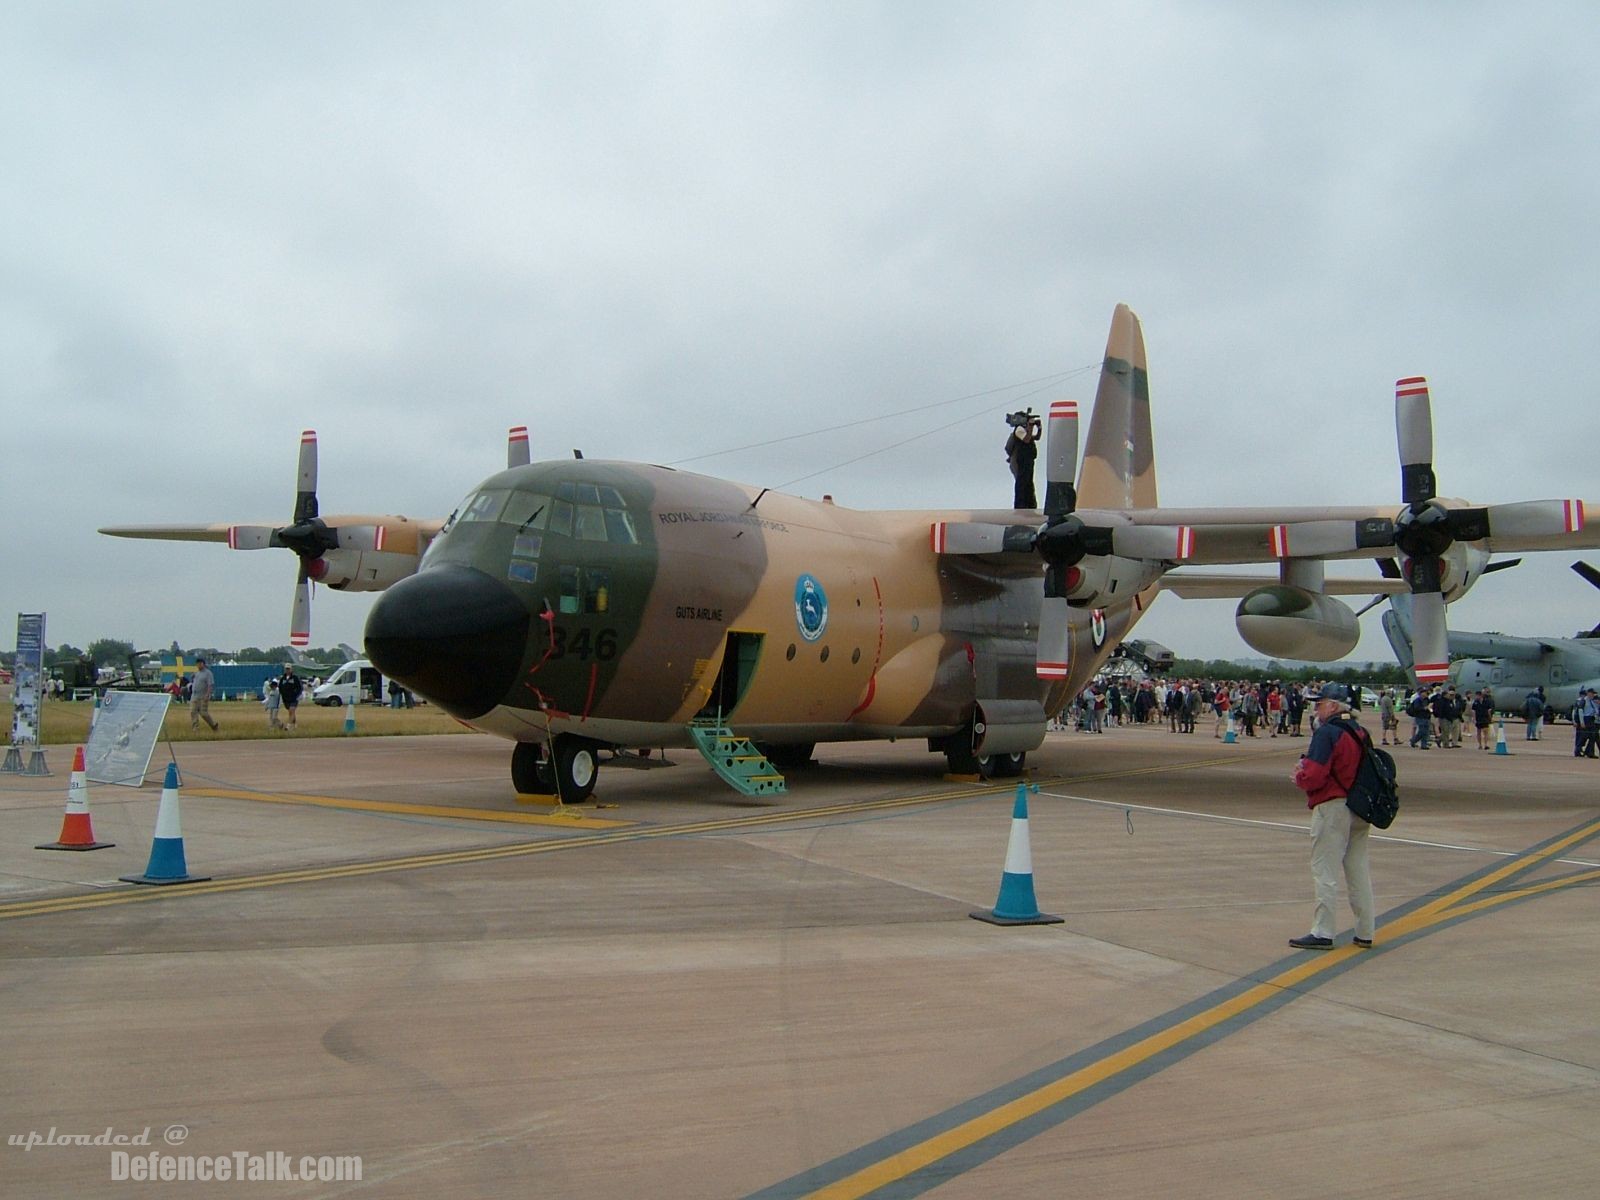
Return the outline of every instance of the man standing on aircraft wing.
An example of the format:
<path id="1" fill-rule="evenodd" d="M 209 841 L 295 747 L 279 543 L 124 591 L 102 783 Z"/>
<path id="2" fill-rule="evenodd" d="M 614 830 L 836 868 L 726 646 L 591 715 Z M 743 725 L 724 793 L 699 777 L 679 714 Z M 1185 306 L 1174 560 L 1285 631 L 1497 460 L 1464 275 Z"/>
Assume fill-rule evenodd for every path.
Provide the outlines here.
<path id="1" fill-rule="evenodd" d="M 1372 946 L 1375 926 L 1374 903 L 1368 856 L 1369 824 L 1353 813 L 1344 801 L 1359 769 L 1366 735 L 1349 711 L 1349 690 L 1341 684 L 1327 684 L 1306 698 L 1315 701 L 1316 730 L 1292 777 L 1295 785 L 1305 792 L 1312 815 L 1312 872 L 1315 896 L 1314 917 L 1310 934 L 1290 939 L 1289 944 L 1296 949 L 1331 949 L 1341 864 L 1355 918 L 1354 943 L 1364 948 Z"/>

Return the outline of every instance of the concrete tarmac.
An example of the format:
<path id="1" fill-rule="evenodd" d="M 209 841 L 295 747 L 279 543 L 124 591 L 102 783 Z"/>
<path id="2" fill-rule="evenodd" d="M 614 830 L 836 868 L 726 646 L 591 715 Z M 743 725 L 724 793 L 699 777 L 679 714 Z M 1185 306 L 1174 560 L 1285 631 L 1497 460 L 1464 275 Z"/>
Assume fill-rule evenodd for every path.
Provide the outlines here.
<path id="1" fill-rule="evenodd" d="M 1038 905 L 1063 924 L 999 929 L 968 917 L 996 902 L 1017 787 L 947 782 L 920 743 L 824 746 L 783 797 L 753 801 L 728 791 L 687 751 L 655 771 L 603 768 L 595 803 L 555 817 L 510 795 L 507 744 L 473 736 L 181 744 L 182 826 L 189 869 L 212 882 L 156 889 L 116 882 L 145 868 L 160 788 L 91 787 L 94 834 L 115 848 L 80 854 L 33 850 L 59 832 L 71 754 L 52 748 L 50 779 L 0 776 L 0 943 L 7 1050 L 0 1064 L 0 1190 L 7 1196 L 234 1195 L 234 1182 L 146 1185 L 113 1178 L 113 1145 L 25 1145 L 28 1138 L 150 1137 L 124 1153 L 303 1167 L 304 1156 L 360 1156 L 361 1182 L 279 1182 L 271 1195 L 434 1197 L 1054 1196 L 1549 1197 L 1592 1194 L 1600 1169 L 1600 763 L 1573 759 L 1567 726 L 1529 744 L 1512 725 L 1506 757 L 1473 749 L 1400 751 L 1403 812 L 1371 852 L 1381 920 L 1375 950 L 1340 947 L 1318 955 L 1286 947 L 1310 926 L 1309 815 L 1288 777 L 1304 739 L 1217 740 L 1146 727 L 1054 734 L 1030 759 L 1030 849 Z"/>

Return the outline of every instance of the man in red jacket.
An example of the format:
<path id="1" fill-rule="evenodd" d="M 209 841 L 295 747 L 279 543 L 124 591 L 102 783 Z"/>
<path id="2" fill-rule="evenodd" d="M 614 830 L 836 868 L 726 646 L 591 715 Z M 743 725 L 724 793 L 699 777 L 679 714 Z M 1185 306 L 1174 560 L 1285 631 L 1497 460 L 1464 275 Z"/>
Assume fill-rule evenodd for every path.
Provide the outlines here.
<path id="1" fill-rule="evenodd" d="M 1354 943 L 1362 948 L 1371 948 L 1375 926 L 1374 904 L 1368 857 L 1368 836 L 1371 826 L 1348 809 L 1345 799 L 1359 769 L 1365 732 L 1349 711 L 1349 691 L 1343 685 L 1328 684 L 1306 699 L 1315 700 L 1316 730 L 1293 776 L 1294 784 L 1306 793 L 1312 816 L 1312 872 L 1315 896 L 1314 917 L 1310 934 L 1290 939 L 1289 944 L 1298 949 L 1332 949 L 1341 864 L 1355 918 Z"/>

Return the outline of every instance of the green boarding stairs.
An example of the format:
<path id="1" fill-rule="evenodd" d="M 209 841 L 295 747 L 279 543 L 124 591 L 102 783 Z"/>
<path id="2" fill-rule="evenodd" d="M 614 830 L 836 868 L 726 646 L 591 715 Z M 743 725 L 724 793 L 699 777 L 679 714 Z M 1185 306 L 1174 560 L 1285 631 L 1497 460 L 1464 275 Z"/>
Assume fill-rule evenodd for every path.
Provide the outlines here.
<path id="1" fill-rule="evenodd" d="M 786 793 L 786 783 L 783 777 L 749 739 L 734 733 L 718 718 L 703 718 L 692 721 L 689 726 L 690 735 L 703 756 L 719 776 L 738 792 L 747 795 L 777 795 Z"/>

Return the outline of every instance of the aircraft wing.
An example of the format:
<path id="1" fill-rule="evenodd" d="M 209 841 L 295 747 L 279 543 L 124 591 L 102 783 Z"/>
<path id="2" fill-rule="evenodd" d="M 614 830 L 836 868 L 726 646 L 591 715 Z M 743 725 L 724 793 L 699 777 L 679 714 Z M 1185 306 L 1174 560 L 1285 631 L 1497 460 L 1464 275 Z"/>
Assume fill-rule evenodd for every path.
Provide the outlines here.
<path id="1" fill-rule="evenodd" d="M 1191 572 L 1179 570 L 1166 573 L 1159 582 L 1160 588 L 1184 599 L 1204 599 L 1241 597 L 1259 588 L 1277 585 L 1283 582 L 1278 575 L 1247 575 Z M 1325 579 L 1320 590 L 1327 595 L 1359 595 L 1368 596 L 1406 594 L 1409 586 L 1402 580 L 1382 578 Z"/>
<path id="2" fill-rule="evenodd" d="M 1193 549 L 1185 561 L 1192 566 L 1276 562 L 1283 558 L 1356 559 L 1391 556 L 1394 552 L 1393 530 L 1397 511 L 1393 505 L 1360 507 L 1188 508 L 1161 507 L 1100 514 L 1079 510 L 1084 519 L 1124 520 L 1140 526 L 1185 526 L 1195 530 Z M 1600 547 L 1600 520 L 1585 522 L 1585 509 L 1600 513 L 1600 502 L 1568 501 L 1496 506 L 1495 532 L 1481 538 L 1458 538 L 1490 554 Z M 1553 504 L 1568 504 L 1573 515 L 1568 532 L 1517 529 L 1520 508 L 1534 514 Z M 1444 501 L 1444 508 L 1481 512 L 1459 501 Z"/>

